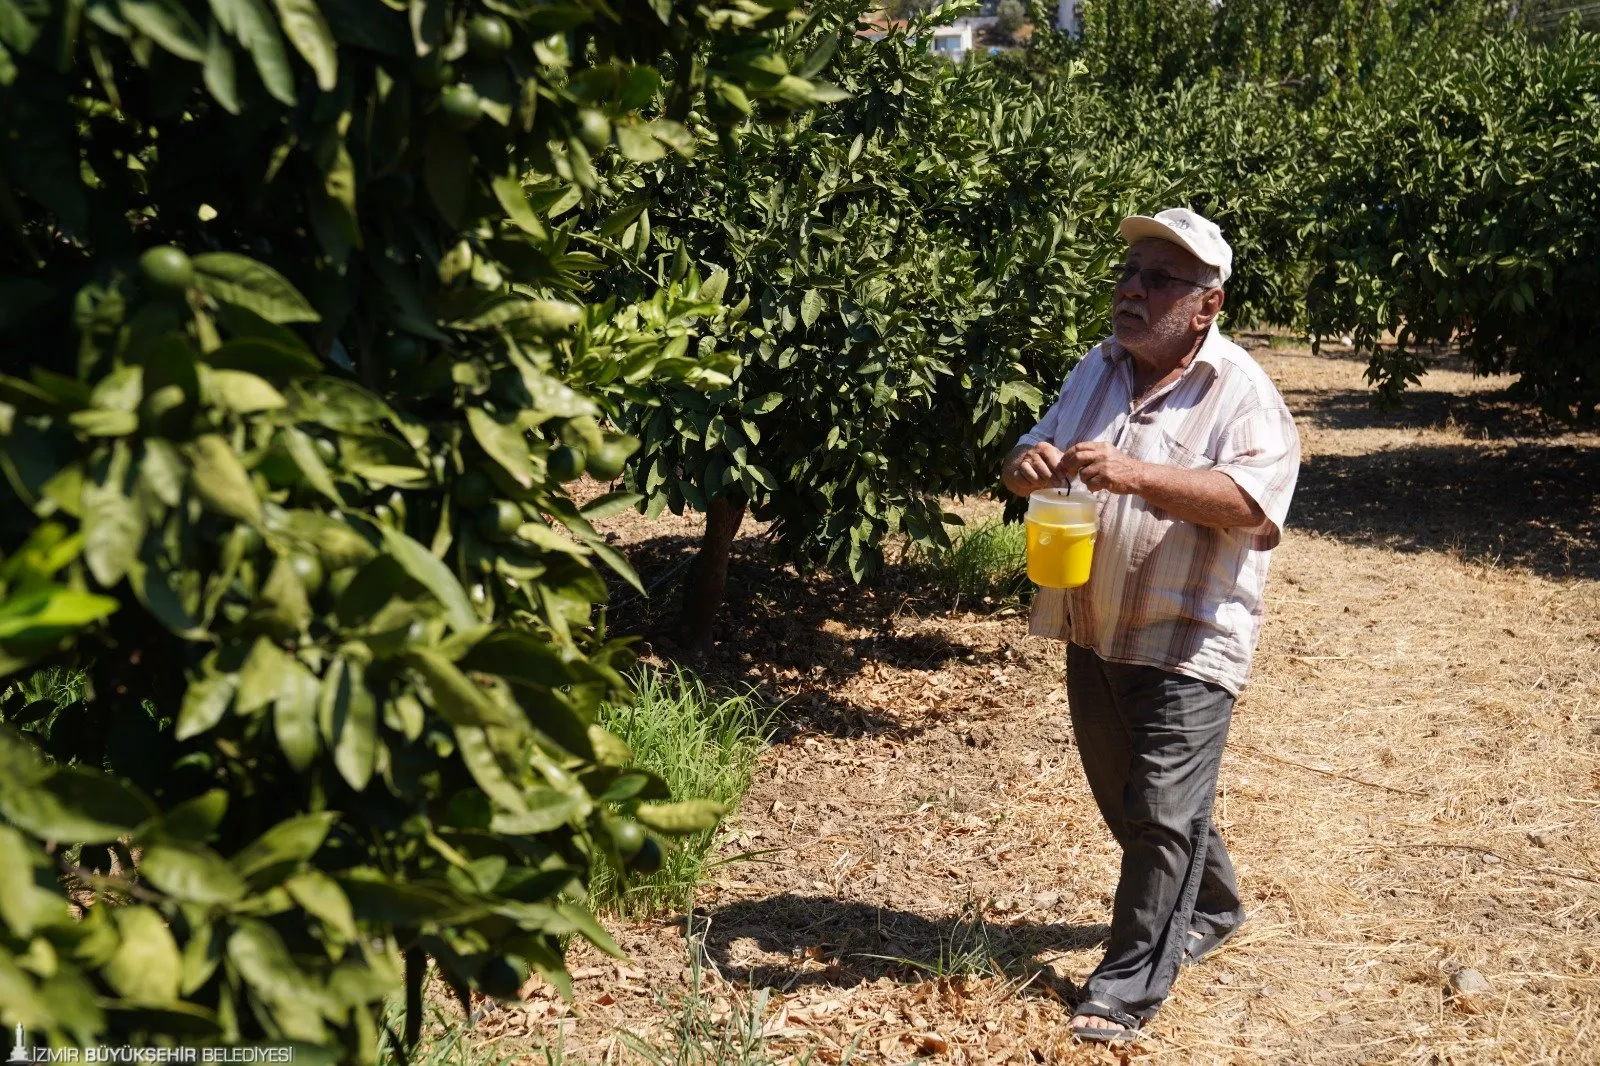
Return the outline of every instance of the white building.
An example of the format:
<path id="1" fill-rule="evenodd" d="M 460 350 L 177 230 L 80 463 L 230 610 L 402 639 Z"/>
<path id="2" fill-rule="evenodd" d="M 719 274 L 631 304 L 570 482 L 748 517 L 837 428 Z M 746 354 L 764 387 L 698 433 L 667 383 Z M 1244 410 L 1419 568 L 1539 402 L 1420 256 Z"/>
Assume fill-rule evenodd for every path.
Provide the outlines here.
<path id="1" fill-rule="evenodd" d="M 934 53 L 950 59 L 955 62 L 961 62 L 974 46 L 974 27 L 968 23 L 938 27 L 933 30 L 930 48 Z"/>
<path id="2" fill-rule="evenodd" d="M 1058 0 L 1058 7 L 1056 21 L 1056 28 L 1076 36 L 1080 34 L 1082 22 L 1080 0 Z"/>

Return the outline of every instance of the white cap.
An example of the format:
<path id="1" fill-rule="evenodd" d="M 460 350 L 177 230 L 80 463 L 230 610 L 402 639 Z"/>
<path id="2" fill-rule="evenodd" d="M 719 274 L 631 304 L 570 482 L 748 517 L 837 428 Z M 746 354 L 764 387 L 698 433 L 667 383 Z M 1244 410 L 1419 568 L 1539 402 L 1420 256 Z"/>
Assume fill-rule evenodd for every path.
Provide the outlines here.
<path id="1" fill-rule="evenodd" d="M 1203 263 L 1217 268 L 1223 284 L 1231 277 L 1232 251 L 1217 225 L 1199 214 L 1184 208 L 1165 209 L 1154 216 L 1135 215 L 1122 219 L 1118 232 L 1130 245 L 1146 238 L 1165 240 L 1185 248 Z"/>

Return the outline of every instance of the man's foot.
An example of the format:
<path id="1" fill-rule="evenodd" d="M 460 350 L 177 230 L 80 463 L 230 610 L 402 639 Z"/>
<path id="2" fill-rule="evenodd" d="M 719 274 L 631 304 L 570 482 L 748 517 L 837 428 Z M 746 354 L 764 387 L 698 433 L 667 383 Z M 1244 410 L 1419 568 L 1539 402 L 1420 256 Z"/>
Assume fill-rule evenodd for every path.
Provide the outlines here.
<path id="1" fill-rule="evenodd" d="M 1214 931 L 1204 932 L 1190 929 L 1185 943 L 1181 963 L 1186 966 L 1199 963 L 1220 949 L 1225 942 L 1236 933 L 1243 923 L 1242 918 L 1239 923 L 1219 933 Z"/>
<path id="2" fill-rule="evenodd" d="M 1120 1043 L 1135 1039 L 1138 1034 L 1138 1020 L 1099 1001 L 1088 1000 L 1081 1004 L 1070 1021 L 1070 1028 L 1073 1035 L 1082 1040 L 1105 1043 Z"/>

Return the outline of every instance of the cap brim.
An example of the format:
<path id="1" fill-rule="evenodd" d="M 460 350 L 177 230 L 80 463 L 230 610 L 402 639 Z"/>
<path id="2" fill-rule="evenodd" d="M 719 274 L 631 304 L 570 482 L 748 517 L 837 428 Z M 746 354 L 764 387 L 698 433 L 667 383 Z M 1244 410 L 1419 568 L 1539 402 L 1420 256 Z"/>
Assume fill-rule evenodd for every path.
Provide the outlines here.
<path id="1" fill-rule="evenodd" d="M 1183 234 L 1151 216 L 1135 216 L 1125 217 L 1119 224 L 1119 233 L 1130 246 L 1142 239 L 1160 239 L 1178 245 L 1191 253 L 1201 262 L 1219 269 L 1223 265 L 1209 262 L 1201 251 L 1194 246 Z"/>

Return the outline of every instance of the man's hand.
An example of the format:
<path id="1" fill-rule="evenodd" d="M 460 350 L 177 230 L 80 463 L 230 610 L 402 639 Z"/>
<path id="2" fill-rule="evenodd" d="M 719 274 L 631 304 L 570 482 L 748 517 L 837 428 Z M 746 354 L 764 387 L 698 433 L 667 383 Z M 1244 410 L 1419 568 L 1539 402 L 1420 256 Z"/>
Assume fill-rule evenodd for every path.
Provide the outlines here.
<path id="1" fill-rule="evenodd" d="M 1108 491 L 1118 494 L 1143 494 L 1143 487 L 1147 479 L 1149 464 L 1137 460 L 1103 441 L 1089 441 L 1076 443 L 1065 452 L 1058 469 L 1066 478 L 1077 477 L 1091 491 Z"/>
<path id="2" fill-rule="evenodd" d="M 1037 490 L 1062 483 L 1066 480 L 1058 473 L 1058 468 L 1063 459 L 1063 453 L 1049 442 L 1041 442 L 1030 447 L 1015 449 L 1003 467 L 1002 479 L 1009 490 L 1018 496 L 1026 496 Z"/>

